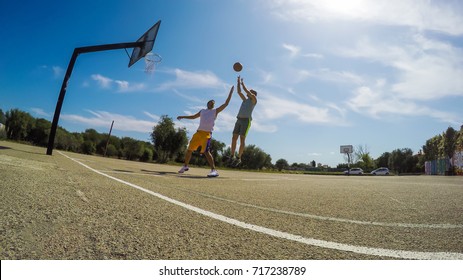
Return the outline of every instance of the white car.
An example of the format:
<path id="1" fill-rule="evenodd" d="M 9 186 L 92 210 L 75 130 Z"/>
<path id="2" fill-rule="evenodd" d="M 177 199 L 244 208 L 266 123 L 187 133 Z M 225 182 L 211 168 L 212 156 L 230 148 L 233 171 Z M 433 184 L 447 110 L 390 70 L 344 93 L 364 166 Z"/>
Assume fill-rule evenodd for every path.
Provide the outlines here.
<path id="1" fill-rule="evenodd" d="M 372 171 L 371 174 L 374 175 L 389 175 L 390 173 L 389 169 L 384 167 L 382 167 Z"/>
<path id="2" fill-rule="evenodd" d="M 344 171 L 344 174 L 347 175 L 361 175 L 363 174 L 363 170 L 360 168 L 352 168 L 352 169 Z"/>

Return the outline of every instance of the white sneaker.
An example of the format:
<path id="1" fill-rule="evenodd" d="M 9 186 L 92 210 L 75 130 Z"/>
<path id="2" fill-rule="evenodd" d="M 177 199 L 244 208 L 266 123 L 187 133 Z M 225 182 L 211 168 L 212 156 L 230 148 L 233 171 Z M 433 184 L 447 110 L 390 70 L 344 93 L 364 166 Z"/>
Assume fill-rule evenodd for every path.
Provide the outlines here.
<path id="1" fill-rule="evenodd" d="M 217 171 L 218 170 L 213 169 L 215 170 L 213 170 L 206 176 L 209 177 L 218 177 L 219 175 Z"/>
<path id="2" fill-rule="evenodd" d="M 183 167 L 177 172 L 180 173 L 184 173 L 184 172 L 189 170 L 189 167 L 184 165 L 185 166 L 181 166 Z"/>

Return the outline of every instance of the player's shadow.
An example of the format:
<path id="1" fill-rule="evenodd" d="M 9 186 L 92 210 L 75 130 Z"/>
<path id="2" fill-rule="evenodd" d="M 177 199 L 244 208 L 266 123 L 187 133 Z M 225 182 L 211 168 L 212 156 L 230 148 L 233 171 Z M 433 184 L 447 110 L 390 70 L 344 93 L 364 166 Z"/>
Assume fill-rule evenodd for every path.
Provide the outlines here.
<path id="1" fill-rule="evenodd" d="M 141 169 L 142 172 L 155 175 L 167 176 L 172 175 L 177 175 L 175 176 L 179 178 L 194 179 L 218 179 L 218 177 L 211 177 L 195 175 L 187 174 L 180 174 L 177 172 L 160 171 L 152 170 Z"/>
<path id="2" fill-rule="evenodd" d="M 38 155 L 42 155 L 46 156 L 47 155 L 43 152 L 34 152 L 21 149 L 18 149 L 5 146 L 0 146 L 0 150 L 11 150 L 9 149 L 24 153 L 34 154 Z"/>
<path id="3" fill-rule="evenodd" d="M 141 171 L 147 173 L 155 175 L 172 175 L 177 174 L 177 172 L 173 172 L 161 171 L 149 170 L 141 169 Z"/>
<path id="4" fill-rule="evenodd" d="M 113 171 L 124 173 L 135 173 L 133 171 L 118 169 L 113 169 Z"/>
<path id="5" fill-rule="evenodd" d="M 177 177 L 179 177 L 179 178 L 196 179 L 204 179 L 209 180 L 213 179 L 214 180 L 223 179 L 223 177 L 211 177 L 195 175 L 187 175 L 183 174 Z"/>

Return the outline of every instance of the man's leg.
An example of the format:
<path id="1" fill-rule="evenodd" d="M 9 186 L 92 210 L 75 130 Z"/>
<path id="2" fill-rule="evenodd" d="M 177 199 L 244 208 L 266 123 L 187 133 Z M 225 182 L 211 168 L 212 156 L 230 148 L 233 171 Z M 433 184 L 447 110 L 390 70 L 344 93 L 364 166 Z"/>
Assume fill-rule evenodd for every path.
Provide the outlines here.
<path id="1" fill-rule="evenodd" d="M 189 163 L 191 159 L 193 151 L 191 150 L 187 150 L 185 157 L 184 165 L 187 166 L 188 166 Z"/>
<path id="2" fill-rule="evenodd" d="M 231 158 L 234 158 L 235 156 L 236 146 L 237 140 L 239 135 L 234 133 L 232 137 L 231 150 Z"/>
<path id="3" fill-rule="evenodd" d="M 215 165 L 213 157 L 211 153 L 209 152 L 211 151 L 206 151 L 204 154 L 211 168 L 211 170 L 214 170 L 215 169 Z"/>
<path id="4" fill-rule="evenodd" d="M 238 158 L 241 159 L 241 157 L 244 151 L 245 147 L 245 140 L 246 136 L 240 135 L 240 145 L 239 149 Z"/>
<path id="5" fill-rule="evenodd" d="M 243 123 L 241 128 L 240 135 L 240 145 L 238 155 L 238 159 L 236 163 L 235 164 L 237 167 L 240 163 L 241 165 L 241 158 L 245 148 L 245 141 L 247 133 L 251 125 L 251 120 L 250 119 L 244 120 L 248 123 L 246 124 Z M 245 128 L 246 128 L 244 131 L 242 130 Z"/>
<path id="6" fill-rule="evenodd" d="M 215 170 L 215 165 L 214 160 L 210 152 L 208 151 L 207 150 L 204 154 L 211 168 L 211 172 L 206 176 L 209 177 L 218 177 L 219 175 L 216 169 Z"/>
<path id="7" fill-rule="evenodd" d="M 189 169 L 188 165 L 190 160 L 192 156 L 192 152 L 194 151 L 190 150 L 187 150 L 185 157 L 184 164 L 180 170 L 179 169 L 178 173 L 184 173 L 184 172 L 189 170 Z"/>

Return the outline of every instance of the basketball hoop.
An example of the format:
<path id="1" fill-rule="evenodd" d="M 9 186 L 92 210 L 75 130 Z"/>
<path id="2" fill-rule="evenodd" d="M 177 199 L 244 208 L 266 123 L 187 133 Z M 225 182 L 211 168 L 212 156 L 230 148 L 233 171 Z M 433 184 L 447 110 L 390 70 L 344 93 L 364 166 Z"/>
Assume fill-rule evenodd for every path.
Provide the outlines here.
<path id="1" fill-rule="evenodd" d="M 353 146 L 351 145 L 343 145 L 341 146 L 340 147 L 340 153 L 341 153 L 348 157 L 347 158 L 348 172 L 350 169 L 351 155 L 353 152 Z"/>
<path id="2" fill-rule="evenodd" d="M 144 58 L 145 60 L 145 73 L 150 74 L 154 73 L 156 66 L 160 64 L 162 60 L 162 57 L 158 54 L 149 52 Z"/>

